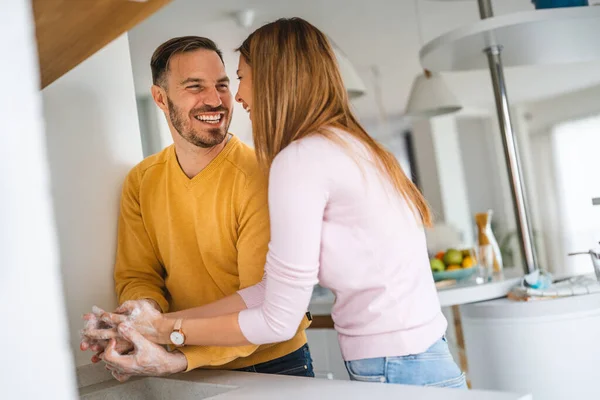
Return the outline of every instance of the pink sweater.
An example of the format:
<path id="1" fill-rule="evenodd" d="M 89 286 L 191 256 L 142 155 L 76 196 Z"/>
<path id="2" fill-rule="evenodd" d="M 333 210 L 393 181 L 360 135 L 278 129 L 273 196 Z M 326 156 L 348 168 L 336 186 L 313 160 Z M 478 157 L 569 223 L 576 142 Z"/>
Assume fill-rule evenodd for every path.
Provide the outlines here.
<path id="1" fill-rule="evenodd" d="M 271 236 L 263 281 L 257 285 L 238 291 L 248 308 L 239 314 L 239 324 L 244 335 L 251 343 L 262 344 L 286 341 L 294 335 L 307 309 L 316 283 L 332 290 L 336 297 L 332 313 L 344 360 L 415 354 L 425 351 L 445 333 L 447 323 L 441 311 L 429 264 L 424 231 L 411 208 L 374 165 L 364 147 L 346 132 L 336 130 L 336 134 L 350 145 L 351 151 L 319 135 L 304 138 L 289 145 L 274 159 L 269 178 L 269 201 Z"/>

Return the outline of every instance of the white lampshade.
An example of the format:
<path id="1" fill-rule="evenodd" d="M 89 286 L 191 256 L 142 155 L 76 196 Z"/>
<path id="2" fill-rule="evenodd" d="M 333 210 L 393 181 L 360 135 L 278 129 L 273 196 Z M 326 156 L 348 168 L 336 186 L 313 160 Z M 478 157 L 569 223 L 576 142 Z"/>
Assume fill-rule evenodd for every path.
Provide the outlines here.
<path id="1" fill-rule="evenodd" d="M 413 117 L 428 118 L 460 111 L 462 107 L 454 95 L 447 86 L 443 79 L 443 77 L 437 74 L 431 74 L 427 69 L 424 73 L 415 78 L 411 91 L 405 113 L 406 116 Z"/>
<path id="2" fill-rule="evenodd" d="M 341 75 L 350 99 L 360 97 L 366 93 L 366 87 L 355 68 L 344 54 L 334 45 L 333 50 L 337 59 Z"/>

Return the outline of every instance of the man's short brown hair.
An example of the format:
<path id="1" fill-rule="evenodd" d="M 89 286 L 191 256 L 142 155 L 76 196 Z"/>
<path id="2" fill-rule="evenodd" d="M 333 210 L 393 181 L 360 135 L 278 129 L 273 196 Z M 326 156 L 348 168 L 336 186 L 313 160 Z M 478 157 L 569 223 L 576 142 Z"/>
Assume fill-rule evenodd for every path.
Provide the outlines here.
<path id="1" fill-rule="evenodd" d="M 213 41 L 205 37 L 191 36 L 184 36 L 171 39 L 159 46 L 153 54 L 150 65 L 151 65 L 153 84 L 164 87 L 166 83 L 165 79 L 167 74 L 171 57 L 175 54 L 189 52 L 201 49 L 213 51 L 217 54 L 224 64 L 222 52 Z"/>

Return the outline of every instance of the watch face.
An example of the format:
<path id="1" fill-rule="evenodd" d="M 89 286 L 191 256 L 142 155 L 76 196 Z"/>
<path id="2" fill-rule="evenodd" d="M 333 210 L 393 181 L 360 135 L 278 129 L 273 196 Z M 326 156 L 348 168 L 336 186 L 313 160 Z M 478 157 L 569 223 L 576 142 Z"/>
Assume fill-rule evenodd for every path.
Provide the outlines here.
<path id="1" fill-rule="evenodd" d="M 185 338 L 184 337 L 182 333 L 178 332 L 172 332 L 170 335 L 170 339 L 173 344 L 178 346 L 182 346 L 184 343 Z"/>

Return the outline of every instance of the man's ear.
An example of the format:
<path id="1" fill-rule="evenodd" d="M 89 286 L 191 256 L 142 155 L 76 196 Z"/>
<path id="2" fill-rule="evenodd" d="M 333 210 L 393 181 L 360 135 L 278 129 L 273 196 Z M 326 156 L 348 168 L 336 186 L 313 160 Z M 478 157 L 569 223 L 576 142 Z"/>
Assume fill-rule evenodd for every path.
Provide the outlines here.
<path id="1" fill-rule="evenodd" d="M 165 90 L 161 87 L 157 85 L 152 85 L 151 90 L 152 96 L 155 103 L 163 112 L 168 113 L 167 95 Z"/>

